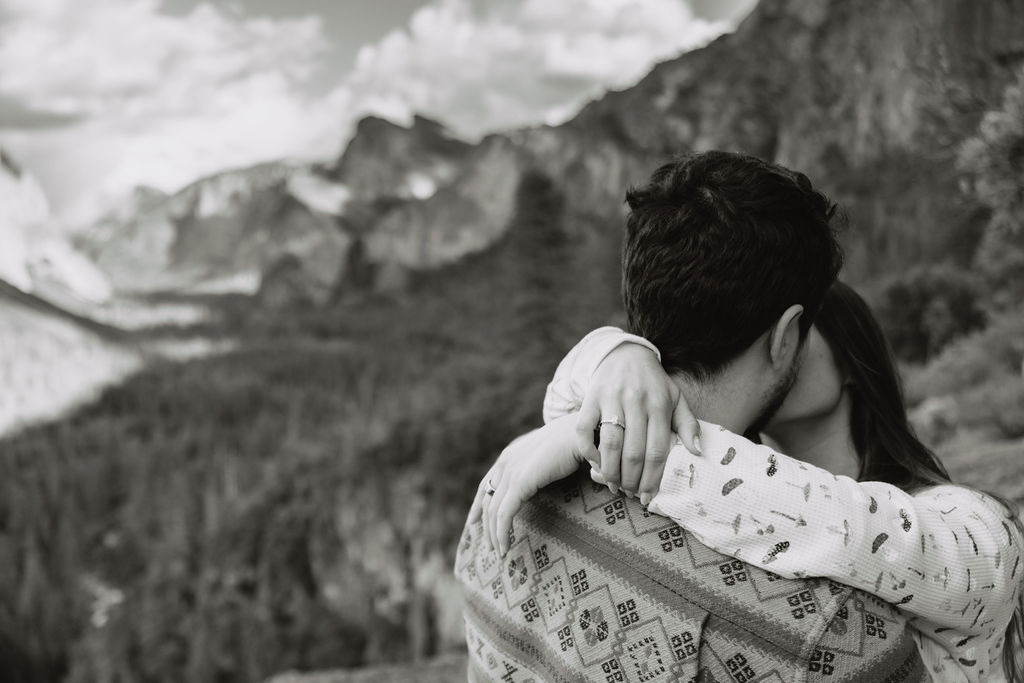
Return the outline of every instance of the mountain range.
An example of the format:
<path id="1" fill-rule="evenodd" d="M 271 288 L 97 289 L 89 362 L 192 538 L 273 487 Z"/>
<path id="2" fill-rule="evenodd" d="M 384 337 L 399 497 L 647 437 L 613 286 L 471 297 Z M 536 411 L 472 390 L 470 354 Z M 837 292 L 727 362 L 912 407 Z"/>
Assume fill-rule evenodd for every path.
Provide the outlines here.
<path id="1" fill-rule="evenodd" d="M 78 240 L 119 290 L 276 291 L 270 299 L 284 304 L 297 296 L 321 303 L 353 289 L 401 289 L 410 271 L 437 268 L 497 243 L 511 221 L 516 187 L 526 171 L 537 171 L 554 180 L 566 198 L 569 213 L 612 225 L 621 217 L 624 188 L 643 179 L 661 160 L 680 151 L 719 148 L 753 153 L 803 171 L 848 209 L 852 227 L 844 237 L 848 255 L 846 278 L 858 284 L 901 269 L 908 263 L 969 262 L 987 219 L 986 211 L 957 183 L 956 158 L 960 144 L 975 132 L 983 112 L 994 105 L 1024 59 L 1024 15 L 1019 2 L 974 3 L 963 0 L 884 0 L 848 3 L 805 0 L 764 0 L 737 29 L 705 47 L 660 64 L 634 87 L 602 96 L 564 125 L 532 127 L 486 137 L 475 144 L 457 139 L 439 123 L 417 116 L 408 128 L 374 117 L 361 121 L 345 151 L 335 163 L 301 167 L 272 163 L 202 179 L 168 198 L 146 194 Z"/>

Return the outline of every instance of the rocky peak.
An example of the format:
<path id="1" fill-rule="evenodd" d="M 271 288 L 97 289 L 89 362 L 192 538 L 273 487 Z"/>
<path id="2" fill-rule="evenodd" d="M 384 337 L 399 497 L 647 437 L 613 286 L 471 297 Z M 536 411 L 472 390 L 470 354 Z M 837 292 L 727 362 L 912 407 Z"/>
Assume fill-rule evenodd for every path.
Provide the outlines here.
<path id="1" fill-rule="evenodd" d="M 370 200 L 382 196 L 391 196 L 424 199 L 434 194 L 438 188 L 450 182 L 458 172 L 458 163 L 465 158 L 473 146 L 452 136 L 441 123 L 417 115 L 409 128 L 375 117 L 364 118 L 357 125 L 356 132 L 336 166 L 330 172 L 332 177 L 347 186 L 354 200 Z"/>
<path id="2" fill-rule="evenodd" d="M 95 265 L 72 245 L 66 235 L 51 225 L 50 207 L 42 187 L 31 173 L 12 158 L 10 154 L 0 148 L 0 279 L 25 292 L 31 292 L 48 300 L 74 309 L 84 301 L 100 301 L 109 296 L 109 285 Z"/>

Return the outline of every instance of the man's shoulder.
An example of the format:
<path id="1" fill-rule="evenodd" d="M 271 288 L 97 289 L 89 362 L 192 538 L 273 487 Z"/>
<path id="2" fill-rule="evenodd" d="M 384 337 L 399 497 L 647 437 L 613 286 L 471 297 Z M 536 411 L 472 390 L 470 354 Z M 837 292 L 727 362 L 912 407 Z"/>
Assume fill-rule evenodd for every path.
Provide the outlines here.
<path id="1" fill-rule="evenodd" d="M 506 558 L 498 559 L 469 527 L 460 546 L 456 570 L 467 591 L 467 638 L 482 651 L 495 649 L 478 664 L 507 660 L 548 680 L 604 680 L 598 673 L 621 671 L 627 681 L 644 672 L 664 671 L 669 680 L 687 680 L 703 669 L 729 681 L 740 672 L 747 681 L 774 673 L 787 681 L 797 674 L 849 673 L 859 667 L 889 674 L 900 666 L 919 667 L 921 662 L 901 616 L 890 606 L 866 594 L 823 579 L 785 579 L 709 549 L 669 519 L 648 513 L 637 501 L 612 494 L 582 472 L 542 491 L 515 519 L 515 539 Z M 892 680 L 915 680 L 909 675 Z"/>

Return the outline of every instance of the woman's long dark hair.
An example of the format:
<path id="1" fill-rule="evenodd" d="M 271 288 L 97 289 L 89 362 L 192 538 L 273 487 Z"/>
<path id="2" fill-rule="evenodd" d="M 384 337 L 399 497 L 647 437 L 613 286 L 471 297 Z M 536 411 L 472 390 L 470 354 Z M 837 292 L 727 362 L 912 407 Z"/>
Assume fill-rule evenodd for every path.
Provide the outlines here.
<path id="1" fill-rule="evenodd" d="M 884 481 L 909 493 L 932 485 L 950 483 L 948 472 L 934 453 L 918 440 L 907 418 L 900 381 L 891 350 L 879 325 L 867 304 L 853 289 L 838 281 L 828 291 L 814 323 L 827 342 L 846 381 L 851 397 L 850 428 L 854 446 L 859 458 L 858 481 Z M 1014 655 L 1024 643 L 1024 591 L 1022 591 L 1014 614 L 1006 630 L 1003 654 L 1003 664 L 1007 679 L 1013 683 L 1024 683 L 1024 673 Z M 1007 516 L 1024 538 L 1024 527 L 1012 503 L 995 494 L 986 494 L 1001 502 L 1007 511 Z"/>

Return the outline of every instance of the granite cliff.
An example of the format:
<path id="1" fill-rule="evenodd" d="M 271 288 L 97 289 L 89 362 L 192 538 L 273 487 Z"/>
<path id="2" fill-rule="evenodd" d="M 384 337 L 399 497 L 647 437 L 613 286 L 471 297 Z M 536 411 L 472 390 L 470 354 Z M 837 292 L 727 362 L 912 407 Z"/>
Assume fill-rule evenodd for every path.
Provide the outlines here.
<path id="1" fill-rule="evenodd" d="M 108 215 L 77 238 L 79 243 L 108 275 L 116 291 L 132 294 L 166 291 L 202 293 L 221 292 L 258 293 L 264 270 L 275 268 L 281 259 L 291 256 L 301 259 L 306 293 L 319 298 L 332 289 L 347 250 L 348 238 L 337 227 L 332 214 L 345 198 L 311 169 L 280 163 L 268 163 L 245 169 L 229 171 L 199 180 L 171 196 L 138 191 L 129 204 Z"/>
<path id="2" fill-rule="evenodd" d="M 74 310 L 105 300 L 110 294 L 110 286 L 103 274 L 86 256 L 74 247 L 64 234 L 54 228 L 49 203 L 41 186 L 29 170 L 23 167 L 6 151 L 0 148 L 0 232 L 4 239 L 0 251 L 0 279 L 27 293 L 32 293 Z"/>

